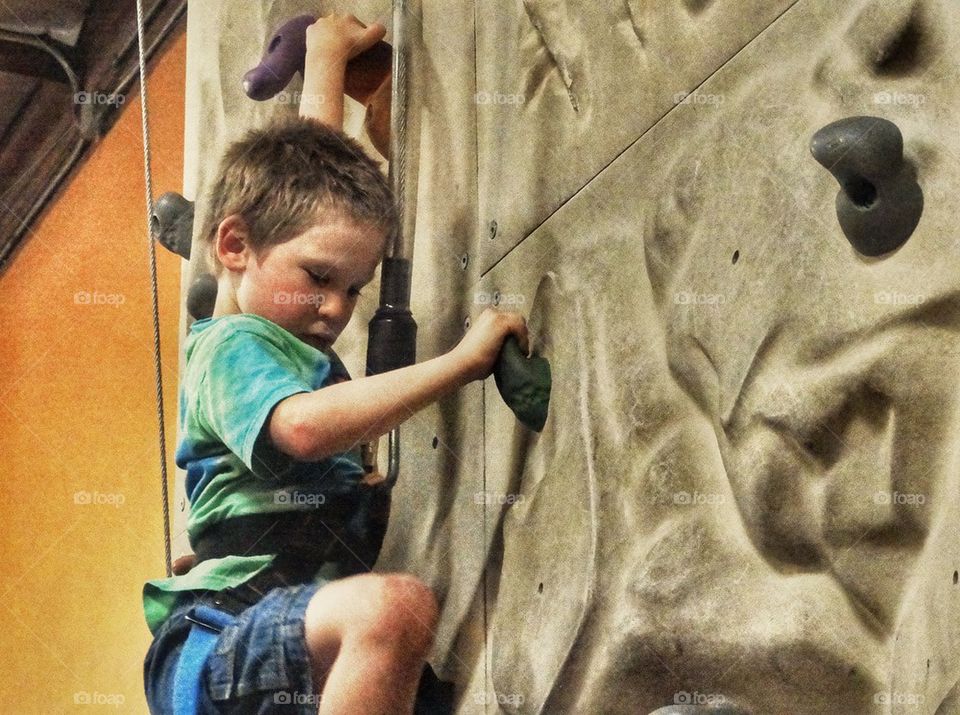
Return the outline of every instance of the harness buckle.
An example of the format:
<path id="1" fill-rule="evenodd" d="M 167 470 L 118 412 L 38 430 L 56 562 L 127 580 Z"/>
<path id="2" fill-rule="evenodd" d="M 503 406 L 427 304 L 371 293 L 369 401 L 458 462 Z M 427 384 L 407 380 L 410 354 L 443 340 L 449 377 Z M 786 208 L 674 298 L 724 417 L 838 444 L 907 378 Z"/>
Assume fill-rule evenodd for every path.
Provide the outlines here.
<path id="1" fill-rule="evenodd" d="M 184 616 L 185 620 L 197 625 L 201 626 L 207 629 L 216 633 L 222 632 L 222 628 L 210 623 L 195 618 L 191 615 L 192 611 Z"/>

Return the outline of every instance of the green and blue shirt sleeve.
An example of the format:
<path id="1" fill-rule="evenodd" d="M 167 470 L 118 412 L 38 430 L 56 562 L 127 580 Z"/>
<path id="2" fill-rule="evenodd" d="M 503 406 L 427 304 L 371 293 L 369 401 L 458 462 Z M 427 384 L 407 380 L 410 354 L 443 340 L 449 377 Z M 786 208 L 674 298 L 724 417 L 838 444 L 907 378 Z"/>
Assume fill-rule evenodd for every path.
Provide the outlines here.
<path id="1" fill-rule="evenodd" d="M 280 401 L 295 394 L 312 390 L 311 384 L 300 374 L 301 368 L 273 341 L 261 334 L 247 330 L 237 330 L 211 348 L 206 370 L 200 378 L 195 392 L 197 426 L 204 431 L 219 438 L 225 447 L 238 456 L 245 466 L 256 476 L 271 479 L 289 467 L 291 460 L 274 448 L 265 434 L 269 416 Z"/>

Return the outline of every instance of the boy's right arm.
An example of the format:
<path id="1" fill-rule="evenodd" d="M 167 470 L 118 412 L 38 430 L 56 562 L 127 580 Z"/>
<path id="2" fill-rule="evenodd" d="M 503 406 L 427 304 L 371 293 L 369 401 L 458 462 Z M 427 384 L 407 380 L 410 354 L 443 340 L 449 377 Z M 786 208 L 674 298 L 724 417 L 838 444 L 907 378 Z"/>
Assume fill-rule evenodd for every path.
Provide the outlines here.
<path id="1" fill-rule="evenodd" d="M 382 24 L 376 23 L 366 26 L 353 15 L 332 14 L 320 18 L 306 29 L 306 51 L 302 90 L 299 112 L 300 116 L 311 117 L 339 130 L 343 129 L 343 96 L 346 70 L 348 62 L 371 47 L 384 37 L 386 30 Z"/>
<path id="2" fill-rule="evenodd" d="M 524 352 L 528 350 L 527 328 L 522 315 L 487 308 L 454 350 L 431 360 L 377 375 L 355 379 L 324 387 L 313 392 L 296 394 L 281 401 L 272 412 L 268 427 L 270 437 L 277 449 L 300 461 L 315 461 L 335 453 L 345 451 L 387 433 L 421 409 L 472 381 L 489 375 L 505 339 L 511 334 L 517 337 Z"/>

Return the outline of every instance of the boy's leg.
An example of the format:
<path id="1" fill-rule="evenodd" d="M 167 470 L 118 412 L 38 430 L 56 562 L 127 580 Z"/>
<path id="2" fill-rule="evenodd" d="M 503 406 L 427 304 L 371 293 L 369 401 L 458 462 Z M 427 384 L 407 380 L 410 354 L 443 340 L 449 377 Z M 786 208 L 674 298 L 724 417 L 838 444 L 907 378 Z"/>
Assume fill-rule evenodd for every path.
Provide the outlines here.
<path id="1" fill-rule="evenodd" d="M 360 712 L 387 715 L 412 712 L 414 701 L 424 662 L 432 644 L 438 615 L 436 602 L 430 588 L 414 577 L 404 574 L 364 574 L 335 581 L 323 587 L 313 595 L 305 613 L 306 642 L 317 690 L 322 692 L 320 713 Z"/>

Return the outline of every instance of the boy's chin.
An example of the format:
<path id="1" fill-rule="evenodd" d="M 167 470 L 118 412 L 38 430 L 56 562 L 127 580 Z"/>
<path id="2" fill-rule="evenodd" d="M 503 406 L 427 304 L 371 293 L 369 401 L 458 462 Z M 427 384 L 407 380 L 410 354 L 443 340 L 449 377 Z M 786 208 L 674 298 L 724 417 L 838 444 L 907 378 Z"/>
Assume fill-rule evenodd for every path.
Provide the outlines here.
<path id="1" fill-rule="evenodd" d="M 301 336 L 301 340 L 311 346 L 321 351 L 325 352 L 330 349 L 331 345 L 329 341 L 313 336 L 305 335 L 307 336 Z"/>

